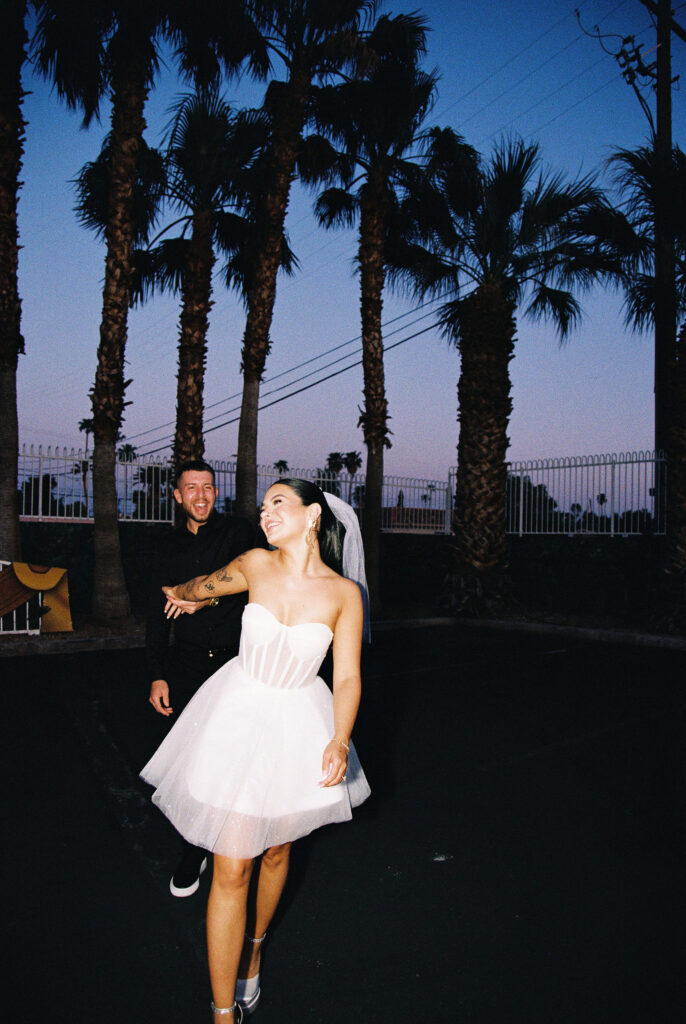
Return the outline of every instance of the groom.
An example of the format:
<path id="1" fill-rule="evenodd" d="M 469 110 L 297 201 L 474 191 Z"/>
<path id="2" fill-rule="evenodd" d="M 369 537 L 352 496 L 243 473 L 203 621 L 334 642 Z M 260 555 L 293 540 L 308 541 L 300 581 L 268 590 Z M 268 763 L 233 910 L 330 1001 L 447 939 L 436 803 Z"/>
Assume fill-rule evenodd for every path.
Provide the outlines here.
<path id="1" fill-rule="evenodd" d="M 148 608 L 146 636 L 146 659 L 151 682 L 149 700 L 156 712 L 171 725 L 201 684 L 223 664 L 237 654 L 245 594 L 225 597 L 196 615 L 179 617 L 173 624 L 173 638 L 170 646 L 170 622 L 164 614 L 165 599 L 160 587 L 180 583 L 195 577 L 207 574 L 228 563 L 254 545 L 255 531 L 247 521 L 236 517 L 221 516 L 213 510 L 218 495 L 213 468 L 201 459 L 182 463 L 176 473 L 174 497 L 183 514 L 183 521 L 166 540 L 159 553 L 155 569 Z M 206 851 L 184 841 L 184 854 L 170 881 L 170 892 L 180 898 L 191 895 L 199 888 L 199 877 L 205 866 Z"/>

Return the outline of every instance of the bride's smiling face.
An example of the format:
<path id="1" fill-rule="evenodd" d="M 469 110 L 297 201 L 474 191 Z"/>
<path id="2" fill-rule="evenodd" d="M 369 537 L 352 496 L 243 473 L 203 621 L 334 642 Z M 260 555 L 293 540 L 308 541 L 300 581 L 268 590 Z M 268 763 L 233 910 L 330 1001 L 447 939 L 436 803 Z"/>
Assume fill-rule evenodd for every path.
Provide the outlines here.
<path id="1" fill-rule="evenodd" d="M 277 484 L 269 488 L 265 495 L 260 512 L 260 525 L 270 544 L 278 546 L 285 541 L 304 537 L 310 523 L 316 516 L 317 506 L 304 506 L 299 496 L 288 486 Z"/>

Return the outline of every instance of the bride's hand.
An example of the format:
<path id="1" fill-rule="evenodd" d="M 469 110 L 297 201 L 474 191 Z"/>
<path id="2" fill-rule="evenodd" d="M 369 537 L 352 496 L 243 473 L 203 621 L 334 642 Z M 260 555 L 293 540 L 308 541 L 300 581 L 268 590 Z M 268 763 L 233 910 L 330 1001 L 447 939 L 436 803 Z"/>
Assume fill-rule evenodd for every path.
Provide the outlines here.
<path id="1" fill-rule="evenodd" d="M 319 782 L 319 786 L 326 787 L 334 786 L 345 780 L 345 774 L 347 766 L 348 745 L 333 738 L 325 749 L 322 762 L 322 777 Z"/>
<path id="2" fill-rule="evenodd" d="M 175 619 L 184 613 L 189 614 L 193 614 L 206 605 L 209 601 L 191 601 L 182 599 L 177 596 L 175 587 L 166 586 L 161 588 L 167 598 L 165 609 L 166 617 Z"/>

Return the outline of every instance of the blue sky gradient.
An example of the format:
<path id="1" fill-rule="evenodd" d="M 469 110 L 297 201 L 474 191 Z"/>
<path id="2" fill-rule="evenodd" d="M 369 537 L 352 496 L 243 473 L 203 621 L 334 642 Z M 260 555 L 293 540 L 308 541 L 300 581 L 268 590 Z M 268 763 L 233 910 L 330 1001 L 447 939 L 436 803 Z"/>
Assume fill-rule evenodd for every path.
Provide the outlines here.
<path id="1" fill-rule="evenodd" d="M 385 4 L 388 12 L 422 10 L 431 28 L 426 65 L 440 70 L 439 97 L 428 123 L 452 126 L 487 157 L 496 141 L 511 133 L 540 143 L 544 165 L 571 176 L 598 171 L 604 181 L 603 164 L 614 147 L 634 148 L 646 142 L 649 125 L 613 58 L 579 28 L 572 3 L 489 0 Z M 88 131 L 27 68 L 25 111 L 27 130 L 20 209 L 20 282 L 26 350 L 19 367 L 20 440 L 27 444 L 78 446 L 85 439 L 77 431 L 78 420 L 91 415 L 88 393 L 95 374 L 105 247 L 75 221 L 73 179 L 84 162 L 96 157 L 108 125 L 108 110 Z M 652 339 L 624 328 L 620 296 L 597 289 L 582 298 L 585 319 L 562 348 L 551 327 L 519 319 L 516 355 L 511 364 L 514 410 L 511 422 L 509 458 L 518 459 L 652 448 Z M 266 403 L 297 387 L 292 382 L 315 369 L 321 377 L 359 358 L 359 292 L 354 270 L 356 231 L 323 232 L 312 217 L 313 194 L 295 185 L 287 225 L 301 267 L 296 276 L 279 282 L 263 399 Z M 458 355 L 433 329 L 387 352 L 387 384 L 393 445 L 386 458 L 387 473 L 443 479 L 456 460 Z M 322 465 L 329 450 L 365 450 L 357 415 L 362 399 L 362 369 L 358 367 L 261 412 L 257 457 L 262 464 L 285 458 L 292 467 Z M 123 433 L 142 451 L 163 448 L 173 430 L 179 307 L 174 297 L 160 297 L 130 313 L 127 376 L 132 377 Z M 209 457 L 231 459 L 237 445 L 237 410 L 241 391 L 240 358 L 244 313 L 240 302 L 217 281 L 211 322 L 205 395 L 207 429 L 206 448 Z M 656 44 L 650 16 L 638 0 L 586 0 L 578 5 L 585 28 L 598 24 L 610 49 L 630 33 L 650 51 Z M 149 143 L 160 144 L 173 100 L 184 89 L 170 68 L 162 74 L 146 108 Z M 387 292 L 384 309 L 389 345 L 430 325 L 409 298 Z M 682 145 L 685 125 L 686 45 L 673 36 L 673 74 L 682 76 L 673 93 L 674 139 Z M 245 82 L 226 85 L 225 96 L 238 105 L 259 104 L 262 88 Z M 684 25 L 686 5 L 674 3 L 675 17 Z M 324 371 L 322 365 L 341 355 L 348 359 Z M 291 387 L 268 398 L 266 392 L 291 382 Z M 350 342 L 326 358 L 321 353 Z"/>

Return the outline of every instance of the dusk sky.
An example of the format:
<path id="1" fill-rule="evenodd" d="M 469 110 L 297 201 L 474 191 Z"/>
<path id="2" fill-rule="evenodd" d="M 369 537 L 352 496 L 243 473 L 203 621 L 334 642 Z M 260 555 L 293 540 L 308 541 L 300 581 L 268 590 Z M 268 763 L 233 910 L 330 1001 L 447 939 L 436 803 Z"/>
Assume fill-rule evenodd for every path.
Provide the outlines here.
<path id="1" fill-rule="evenodd" d="M 439 97 L 427 124 L 452 125 L 487 158 L 497 140 L 512 134 L 540 143 L 544 166 L 571 176 L 599 171 L 614 147 L 634 148 L 647 142 L 649 124 L 613 58 L 579 28 L 572 0 L 464 0 L 403 1 L 383 5 L 386 12 L 422 11 L 431 28 L 426 66 L 440 70 Z M 18 374 L 21 443 L 77 447 L 85 441 L 76 424 L 91 413 L 88 393 L 95 374 L 105 247 L 76 222 L 72 181 L 85 161 L 95 158 L 109 124 L 108 111 L 87 132 L 41 80 L 26 75 L 26 143 L 19 211 L 22 326 L 27 346 Z M 552 327 L 519 319 L 516 355 L 511 364 L 514 410 L 510 426 L 510 460 L 653 448 L 652 338 L 624 328 L 620 296 L 597 289 L 583 297 L 584 321 L 561 349 Z M 356 231 L 323 232 L 312 215 L 313 194 L 295 186 L 286 223 L 301 269 L 292 279 L 280 279 L 262 399 L 265 403 L 359 359 L 359 288 L 353 271 Z M 456 460 L 458 355 L 433 329 L 387 352 L 386 371 L 393 446 L 386 455 L 386 473 L 442 480 Z M 362 368 L 358 367 L 261 412 L 257 459 L 266 465 L 285 458 L 292 468 L 323 465 L 329 451 L 365 450 L 357 420 L 362 397 Z M 123 433 L 142 452 L 168 444 L 174 423 L 178 300 L 163 296 L 130 313 L 126 376 L 131 378 Z M 217 280 L 211 322 L 205 394 L 207 430 L 237 417 L 241 391 L 240 356 L 245 311 Z M 655 30 L 640 0 L 584 0 L 577 4 L 585 29 L 598 24 L 608 49 L 617 50 L 621 36 L 634 35 L 649 55 L 655 46 Z M 386 292 L 384 308 L 388 346 L 432 324 L 412 300 Z M 185 88 L 170 70 L 163 74 L 146 108 L 149 143 L 160 144 L 174 98 Z M 673 74 L 682 76 L 673 93 L 673 135 L 682 147 L 686 120 L 686 45 L 673 35 Z M 237 421 L 206 433 L 206 455 L 229 460 L 236 451 Z M 228 83 L 224 95 L 238 106 L 259 104 L 262 90 L 258 85 Z M 314 370 L 319 373 L 269 397 L 267 393 Z M 686 21 L 686 3 L 673 4 L 677 21 Z M 341 356 L 347 358 L 326 370 L 323 365 Z"/>

